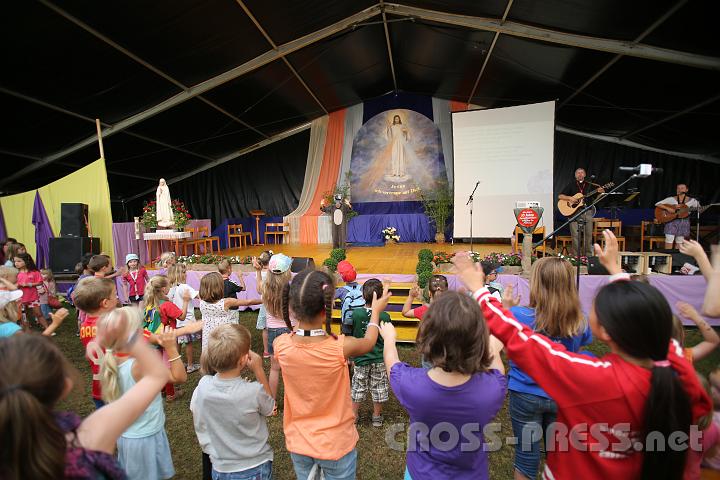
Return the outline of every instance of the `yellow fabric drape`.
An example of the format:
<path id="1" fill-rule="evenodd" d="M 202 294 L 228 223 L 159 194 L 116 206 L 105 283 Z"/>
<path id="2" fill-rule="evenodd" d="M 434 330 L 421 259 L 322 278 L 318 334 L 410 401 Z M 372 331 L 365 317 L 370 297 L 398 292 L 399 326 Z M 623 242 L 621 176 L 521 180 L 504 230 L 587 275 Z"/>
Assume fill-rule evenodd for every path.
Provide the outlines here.
<path id="1" fill-rule="evenodd" d="M 88 205 L 90 236 L 99 237 L 101 241 L 101 250 L 114 259 L 114 248 L 112 236 L 112 219 L 110 197 L 105 164 L 102 158 L 58 180 L 38 189 L 54 234 L 59 236 L 60 228 L 61 203 L 83 203 Z M 36 252 L 35 237 L 35 228 L 32 222 L 32 213 L 36 189 L 23 193 L 0 198 L 0 202 L 3 212 L 7 234 L 25 244 L 29 253 L 34 257 Z"/>

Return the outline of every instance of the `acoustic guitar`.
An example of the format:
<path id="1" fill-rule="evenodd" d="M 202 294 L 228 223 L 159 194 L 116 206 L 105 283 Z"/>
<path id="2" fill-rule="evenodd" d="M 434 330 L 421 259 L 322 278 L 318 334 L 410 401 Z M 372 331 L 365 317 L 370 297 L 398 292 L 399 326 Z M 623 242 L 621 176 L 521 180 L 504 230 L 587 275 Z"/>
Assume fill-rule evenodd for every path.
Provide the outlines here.
<path id="1" fill-rule="evenodd" d="M 594 195 L 601 189 L 599 188 L 606 189 L 614 187 L 614 182 L 610 182 L 600 187 L 585 194 L 579 193 L 573 195 L 573 201 L 559 200 L 557 204 L 557 208 L 563 216 L 568 217 L 574 215 L 577 211 L 579 209 L 585 205 L 585 199 Z"/>
<path id="2" fill-rule="evenodd" d="M 675 211 L 671 212 L 658 205 L 655 209 L 655 219 L 660 223 L 666 223 L 679 218 L 687 218 L 690 214 L 690 207 L 683 203 L 675 205 L 667 204 L 661 204 L 668 206 L 673 207 Z M 699 208 L 699 214 L 703 213 L 710 205 Z"/>

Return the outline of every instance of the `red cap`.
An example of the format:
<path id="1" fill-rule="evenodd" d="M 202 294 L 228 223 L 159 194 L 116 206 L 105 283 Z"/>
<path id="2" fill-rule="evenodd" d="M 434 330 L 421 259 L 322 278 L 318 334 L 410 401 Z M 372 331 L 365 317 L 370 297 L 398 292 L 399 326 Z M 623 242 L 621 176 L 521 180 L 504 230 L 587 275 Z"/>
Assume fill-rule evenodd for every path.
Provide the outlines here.
<path id="1" fill-rule="evenodd" d="M 352 264 L 346 260 L 342 260 L 344 261 L 339 262 L 337 266 L 337 270 L 344 282 L 352 282 L 356 280 L 357 274 Z"/>

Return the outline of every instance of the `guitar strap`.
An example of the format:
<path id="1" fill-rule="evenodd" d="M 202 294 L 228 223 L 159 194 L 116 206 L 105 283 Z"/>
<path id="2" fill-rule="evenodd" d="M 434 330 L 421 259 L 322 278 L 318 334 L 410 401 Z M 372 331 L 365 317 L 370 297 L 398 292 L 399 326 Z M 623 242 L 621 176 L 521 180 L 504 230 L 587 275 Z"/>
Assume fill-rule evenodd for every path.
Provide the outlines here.
<path id="1" fill-rule="evenodd" d="M 581 183 L 576 181 L 578 191 L 584 195 L 584 191 L 587 185 L 586 181 L 580 184 Z"/>

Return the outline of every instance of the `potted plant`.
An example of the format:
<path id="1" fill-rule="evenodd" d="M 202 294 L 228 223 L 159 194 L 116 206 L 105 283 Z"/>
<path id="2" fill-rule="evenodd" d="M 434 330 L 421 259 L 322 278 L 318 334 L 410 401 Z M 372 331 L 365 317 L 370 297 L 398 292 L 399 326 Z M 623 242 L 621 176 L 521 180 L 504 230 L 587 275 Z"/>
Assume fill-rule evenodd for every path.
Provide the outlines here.
<path id="1" fill-rule="evenodd" d="M 381 231 L 381 235 L 386 245 L 398 243 L 400 240 L 400 236 L 397 232 L 397 228 L 388 226 Z"/>
<path id="2" fill-rule="evenodd" d="M 147 231 L 154 231 L 158 228 L 157 217 L 157 204 L 155 200 L 144 203 L 142 215 L 139 220 Z M 182 201 L 176 199 L 172 201 L 172 208 L 174 220 L 174 226 L 178 231 L 182 231 L 192 218 Z"/>
<path id="3" fill-rule="evenodd" d="M 435 241 L 439 244 L 445 244 L 445 233 L 447 225 L 447 221 L 451 214 L 453 206 L 453 197 L 452 192 L 447 182 L 438 182 L 435 188 L 424 192 L 420 190 L 419 196 L 428 219 L 435 225 L 436 229 Z"/>

